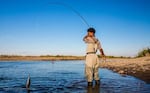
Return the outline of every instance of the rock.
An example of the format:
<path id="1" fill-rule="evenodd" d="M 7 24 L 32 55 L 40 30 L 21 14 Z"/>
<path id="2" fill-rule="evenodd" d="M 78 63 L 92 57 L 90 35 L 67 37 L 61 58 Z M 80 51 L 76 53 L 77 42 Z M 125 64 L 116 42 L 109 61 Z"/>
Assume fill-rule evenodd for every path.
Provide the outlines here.
<path id="1" fill-rule="evenodd" d="M 132 71 L 133 74 L 137 73 L 135 72 L 137 71 Z"/>
<path id="2" fill-rule="evenodd" d="M 124 74 L 124 72 L 125 71 L 121 70 L 117 72 L 120 74 Z"/>
<path id="3" fill-rule="evenodd" d="M 114 69 L 112 70 L 115 72 L 118 70 Z"/>

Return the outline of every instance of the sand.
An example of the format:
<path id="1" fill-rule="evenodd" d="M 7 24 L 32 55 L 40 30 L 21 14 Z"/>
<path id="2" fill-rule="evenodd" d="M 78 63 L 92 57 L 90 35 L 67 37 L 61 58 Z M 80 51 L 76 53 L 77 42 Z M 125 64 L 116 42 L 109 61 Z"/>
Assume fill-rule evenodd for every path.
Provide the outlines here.
<path id="1" fill-rule="evenodd" d="M 106 62 L 101 62 L 100 64 L 100 68 L 106 68 L 118 73 L 124 76 L 129 75 L 134 76 L 140 79 L 145 81 L 146 83 L 150 83 L 150 57 L 141 57 L 143 58 L 138 58 L 126 59 L 120 58 L 122 59 L 117 58 L 113 59 L 114 58 L 110 59 L 106 59 Z"/>

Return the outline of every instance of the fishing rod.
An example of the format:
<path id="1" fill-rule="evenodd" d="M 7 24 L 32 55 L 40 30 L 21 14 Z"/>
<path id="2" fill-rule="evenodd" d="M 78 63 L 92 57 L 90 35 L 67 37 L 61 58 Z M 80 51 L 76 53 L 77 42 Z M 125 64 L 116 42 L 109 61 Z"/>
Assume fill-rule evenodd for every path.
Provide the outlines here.
<path id="1" fill-rule="evenodd" d="M 85 24 L 89 27 L 90 27 L 90 26 L 86 20 L 79 12 L 69 5 L 64 3 L 56 2 L 50 2 L 47 4 L 59 5 L 63 6 L 69 9 L 75 13 L 75 15 L 76 13 L 78 17 L 79 16 Z"/>
<path id="2" fill-rule="evenodd" d="M 64 3 L 56 2 L 50 2 L 47 4 L 56 5 L 60 5 L 65 7 L 69 9 L 75 13 L 76 15 L 80 17 L 85 24 L 89 27 L 90 27 L 90 26 L 84 17 L 76 10 L 72 7 Z M 31 82 L 30 78 L 30 74 L 29 73 L 26 83 L 26 89 L 29 90 L 30 90 L 30 86 Z"/>
<path id="3" fill-rule="evenodd" d="M 69 9 L 75 13 L 76 15 L 77 13 L 77 17 L 78 15 L 87 26 L 89 29 L 90 26 L 86 20 L 79 12 L 69 5 L 61 2 L 49 2 L 48 4 L 56 5 L 60 5 L 65 7 Z M 101 57 L 103 58 L 103 62 L 106 62 L 106 57 Z"/>
<path id="4" fill-rule="evenodd" d="M 76 10 L 72 7 L 64 3 L 56 2 L 50 2 L 47 4 L 56 5 L 60 5 L 65 7 L 69 9 L 79 16 L 85 24 L 89 27 L 90 27 L 90 26 L 83 16 Z M 26 89 L 29 90 L 30 90 L 30 86 L 31 82 L 30 77 L 30 73 L 29 75 L 26 82 Z"/>

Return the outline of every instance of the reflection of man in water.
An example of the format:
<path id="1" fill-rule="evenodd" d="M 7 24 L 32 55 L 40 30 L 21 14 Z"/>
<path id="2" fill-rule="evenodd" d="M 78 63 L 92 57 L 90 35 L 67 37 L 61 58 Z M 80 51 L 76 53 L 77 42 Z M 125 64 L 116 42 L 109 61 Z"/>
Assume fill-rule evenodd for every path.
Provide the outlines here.
<path id="1" fill-rule="evenodd" d="M 97 55 L 96 54 L 97 50 L 99 50 L 101 52 L 102 56 L 105 56 L 103 50 L 99 41 L 95 36 L 95 30 L 94 28 L 90 28 L 87 30 L 88 34 L 82 39 L 86 42 L 84 43 L 87 43 L 87 48 L 86 53 L 87 51 L 85 66 L 85 74 L 87 78 L 88 84 L 88 86 L 92 86 L 93 84 L 93 79 L 95 80 L 95 84 L 98 85 L 100 84 L 99 76 L 98 72 L 99 66 L 99 60 Z"/>
<path id="2" fill-rule="evenodd" d="M 100 87 L 101 86 L 97 85 L 93 87 L 92 86 L 88 86 L 87 89 L 87 93 L 100 93 Z"/>

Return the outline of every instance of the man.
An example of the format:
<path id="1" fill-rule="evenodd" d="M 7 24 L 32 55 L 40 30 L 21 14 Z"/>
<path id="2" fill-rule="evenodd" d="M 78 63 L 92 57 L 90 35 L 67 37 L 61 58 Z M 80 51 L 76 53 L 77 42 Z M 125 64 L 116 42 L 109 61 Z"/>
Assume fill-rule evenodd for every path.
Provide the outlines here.
<path id="1" fill-rule="evenodd" d="M 105 56 L 103 50 L 99 41 L 95 36 L 95 30 L 94 28 L 90 28 L 87 30 L 87 34 L 83 39 L 86 44 L 87 42 L 87 48 L 86 53 L 87 51 L 85 66 L 85 74 L 87 79 L 88 85 L 88 86 L 92 86 L 93 84 L 93 79 L 95 80 L 95 84 L 98 85 L 100 84 L 99 73 L 98 71 L 99 67 L 99 60 L 97 55 L 96 54 L 97 50 L 99 50 L 104 58 Z"/>

